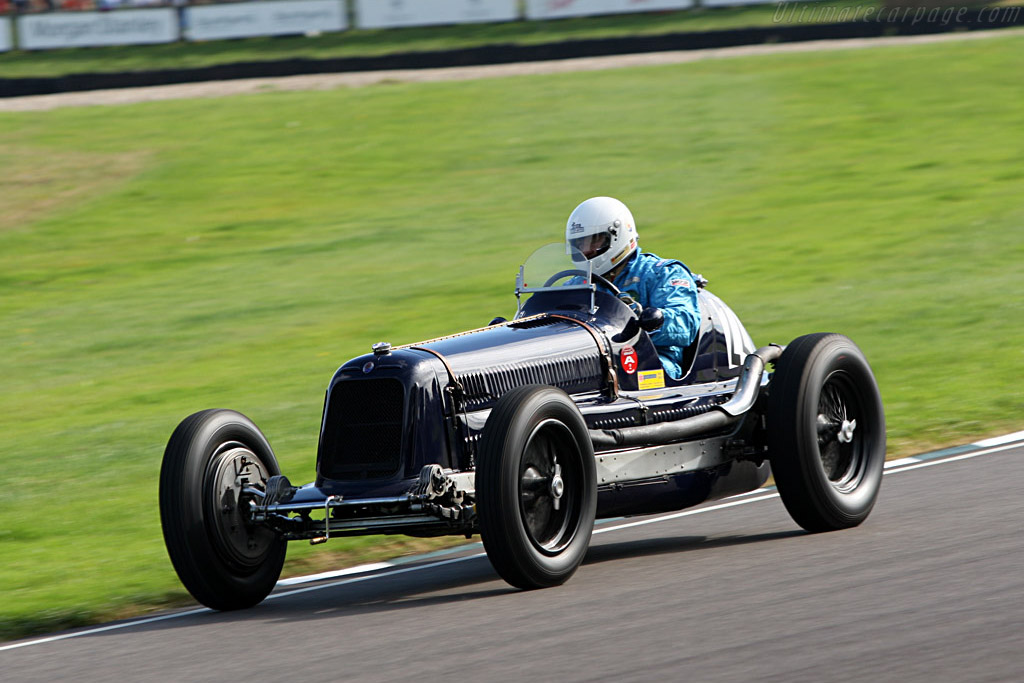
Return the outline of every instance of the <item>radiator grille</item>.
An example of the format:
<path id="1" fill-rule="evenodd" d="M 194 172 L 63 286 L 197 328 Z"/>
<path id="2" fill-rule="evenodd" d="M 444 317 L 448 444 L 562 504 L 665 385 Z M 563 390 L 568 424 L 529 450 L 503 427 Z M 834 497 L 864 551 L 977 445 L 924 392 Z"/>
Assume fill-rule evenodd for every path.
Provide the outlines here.
<path id="1" fill-rule="evenodd" d="M 403 385 L 396 379 L 372 379 L 366 380 L 343 381 L 336 384 L 331 392 L 321 447 L 320 472 L 323 477 L 345 480 L 382 477 L 394 474 L 401 465 L 404 401 Z"/>

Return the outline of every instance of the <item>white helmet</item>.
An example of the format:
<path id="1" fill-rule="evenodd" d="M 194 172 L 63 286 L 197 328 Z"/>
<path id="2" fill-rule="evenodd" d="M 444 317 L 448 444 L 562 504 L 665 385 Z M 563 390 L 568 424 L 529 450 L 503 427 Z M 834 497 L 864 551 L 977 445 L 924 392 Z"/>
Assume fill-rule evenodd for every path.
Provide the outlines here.
<path id="1" fill-rule="evenodd" d="M 595 273 L 603 276 L 626 259 L 637 250 L 638 236 L 633 216 L 627 207 L 617 199 L 606 197 L 595 197 L 586 200 L 577 206 L 567 221 L 566 234 L 567 247 L 577 260 L 582 256 L 591 261 Z"/>

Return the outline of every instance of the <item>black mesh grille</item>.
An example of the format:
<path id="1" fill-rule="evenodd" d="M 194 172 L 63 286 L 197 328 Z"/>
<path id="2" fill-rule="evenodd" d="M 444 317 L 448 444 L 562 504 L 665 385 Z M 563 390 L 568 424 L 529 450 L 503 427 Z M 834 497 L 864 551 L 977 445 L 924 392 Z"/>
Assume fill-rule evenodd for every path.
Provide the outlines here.
<path id="1" fill-rule="evenodd" d="M 401 463 L 404 402 L 403 386 L 399 381 L 392 379 L 340 381 L 331 392 L 321 450 L 320 467 L 321 475 L 333 479 L 356 479 L 388 476 L 397 471 Z"/>

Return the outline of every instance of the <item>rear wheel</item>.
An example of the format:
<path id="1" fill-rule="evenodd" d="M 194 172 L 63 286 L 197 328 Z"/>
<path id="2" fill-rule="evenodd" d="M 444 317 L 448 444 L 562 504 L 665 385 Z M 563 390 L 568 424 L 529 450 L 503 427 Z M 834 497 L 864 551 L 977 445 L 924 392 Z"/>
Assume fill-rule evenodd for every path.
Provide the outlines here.
<path id="1" fill-rule="evenodd" d="M 767 411 L 768 441 L 772 470 L 782 500 L 793 519 L 802 527 L 813 532 L 835 530 L 857 526 L 868 516 L 876 500 L 881 482 L 886 449 L 884 413 L 878 388 L 871 370 L 863 354 L 851 340 L 839 334 L 814 334 L 801 337 L 788 346 L 777 363 L 770 387 Z"/>
<path id="2" fill-rule="evenodd" d="M 286 542 L 270 529 L 250 523 L 245 507 L 253 496 L 244 489 L 265 490 L 268 478 L 281 472 L 266 438 L 249 419 L 237 412 L 226 410 L 207 410 L 188 416 L 174 431 L 165 450 L 160 479 L 160 506 L 162 527 L 169 556 L 182 583 L 199 602 L 214 609 L 227 610 L 249 607 L 262 601 L 276 585 L 285 559 Z"/>
<path id="3" fill-rule="evenodd" d="M 564 583 L 577 569 L 588 549 L 596 512 L 596 465 L 587 427 L 575 404 L 563 391 L 547 386 L 534 385 L 514 389 L 500 399 L 487 420 L 481 441 L 476 473 L 477 503 L 482 539 L 489 559 L 500 576 L 513 586 L 525 589 L 548 587 Z"/>

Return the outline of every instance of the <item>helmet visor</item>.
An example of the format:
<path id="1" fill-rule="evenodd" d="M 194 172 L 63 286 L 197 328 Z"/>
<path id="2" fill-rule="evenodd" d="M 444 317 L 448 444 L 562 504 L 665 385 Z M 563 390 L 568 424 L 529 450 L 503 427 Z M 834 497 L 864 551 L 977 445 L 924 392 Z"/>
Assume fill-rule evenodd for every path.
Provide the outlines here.
<path id="1" fill-rule="evenodd" d="M 589 260 L 594 258 L 604 253 L 610 248 L 611 240 L 609 233 L 605 232 L 571 239 L 569 241 L 570 246 L 580 252 Z"/>

